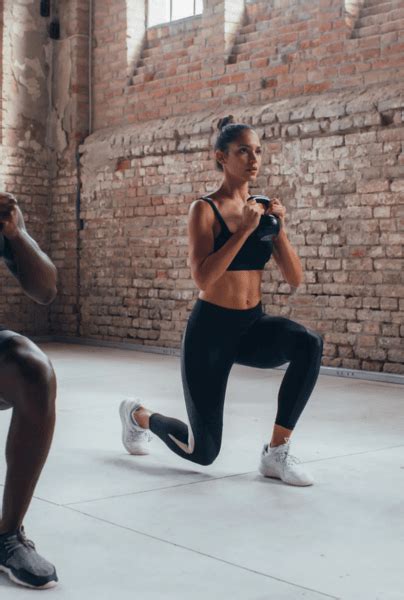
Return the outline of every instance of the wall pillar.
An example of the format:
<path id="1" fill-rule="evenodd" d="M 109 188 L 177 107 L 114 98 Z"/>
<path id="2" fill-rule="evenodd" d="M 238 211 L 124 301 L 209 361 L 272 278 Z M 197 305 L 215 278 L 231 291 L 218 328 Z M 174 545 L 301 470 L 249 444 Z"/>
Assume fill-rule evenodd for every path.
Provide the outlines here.
<path id="1" fill-rule="evenodd" d="M 90 124 L 90 53 L 92 46 L 89 41 L 90 3 L 77 0 L 64 0 L 59 9 L 61 39 L 53 41 L 51 109 L 49 121 L 49 144 L 52 154 L 51 254 L 58 269 L 59 278 L 58 295 L 56 301 L 51 305 L 50 322 L 51 332 L 74 335 L 80 334 L 80 201 L 81 189 L 78 155 L 79 146 L 88 135 Z"/>
<path id="2" fill-rule="evenodd" d="M 226 61 L 232 49 L 237 32 L 242 22 L 245 11 L 245 0 L 205 0 L 203 19 L 202 51 L 205 68 L 209 69 L 213 75 L 219 75 L 224 73 Z"/>
<path id="3" fill-rule="evenodd" d="M 127 20 L 127 54 L 128 76 L 128 81 L 130 85 L 134 69 L 139 59 L 145 42 L 146 28 L 146 4 L 145 0 L 127 0 L 126 14 Z"/>

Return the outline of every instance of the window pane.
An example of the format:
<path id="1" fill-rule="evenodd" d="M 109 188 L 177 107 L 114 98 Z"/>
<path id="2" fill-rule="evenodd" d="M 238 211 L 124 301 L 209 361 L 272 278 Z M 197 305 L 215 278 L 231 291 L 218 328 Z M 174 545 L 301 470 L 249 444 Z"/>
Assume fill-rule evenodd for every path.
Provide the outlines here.
<path id="1" fill-rule="evenodd" d="M 194 14 L 194 0 L 172 0 L 173 9 L 172 16 L 173 20 L 179 19 L 191 16 Z"/>
<path id="2" fill-rule="evenodd" d="M 149 0 L 148 5 L 148 27 L 162 23 L 170 21 L 170 0 Z"/>
<path id="3" fill-rule="evenodd" d="M 196 0 L 196 14 L 202 14 L 203 12 L 203 0 Z"/>

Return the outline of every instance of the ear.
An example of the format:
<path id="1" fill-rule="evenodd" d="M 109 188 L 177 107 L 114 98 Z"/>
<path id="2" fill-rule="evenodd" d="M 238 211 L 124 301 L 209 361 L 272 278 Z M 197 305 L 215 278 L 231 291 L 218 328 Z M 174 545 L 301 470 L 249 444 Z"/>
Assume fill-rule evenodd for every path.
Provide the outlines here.
<path id="1" fill-rule="evenodd" d="M 222 166 L 226 161 L 226 155 L 223 151 L 217 150 L 215 153 L 215 157 L 218 163 L 219 162 Z"/>

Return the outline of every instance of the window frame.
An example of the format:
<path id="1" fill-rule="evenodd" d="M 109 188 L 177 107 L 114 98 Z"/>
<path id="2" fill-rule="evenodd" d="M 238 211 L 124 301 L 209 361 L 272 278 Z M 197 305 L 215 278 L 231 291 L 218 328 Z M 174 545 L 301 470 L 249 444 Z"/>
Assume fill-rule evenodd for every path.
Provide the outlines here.
<path id="1" fill-rule="evenodd" d="M 169 0 L 170 2 L 170 16 L 169 21 L 163 21 L 154 25 L 149 25 L 149 16 L 150 12 L 149 7 L 151 0 L 147 0 L 147 29 L 177 22 L 184 19 L 191 18 L 201 15 L 202 13 L 196 11 L 197 0 L 193 0 L 193 14 L 186 17 L 182 17 L 177 19 L 173 19 L 173 0 Z M 203 10 L 203 1 L 202 3 L 202 12 Z"/>

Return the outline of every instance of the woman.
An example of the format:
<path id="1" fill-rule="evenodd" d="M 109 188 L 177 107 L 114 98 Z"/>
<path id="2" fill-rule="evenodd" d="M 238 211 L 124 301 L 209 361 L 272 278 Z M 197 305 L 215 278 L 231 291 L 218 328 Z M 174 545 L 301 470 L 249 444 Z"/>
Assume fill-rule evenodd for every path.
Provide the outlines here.
<path id="1" fill-rule="evenodd" d="M 260 303 L 263 268 L 272 254 L 284 278 L 292 288 L 297 288 L 302 280 L 301 262 L 288 239 L 285 227 L 285 208 L 278 199 L 272 200 L 268 211 L 280 218 L 281 226 L 279 234 L 271 241 L 261 242 L 255 233 L 264 210 L 263 205 L 250 200 L 249 185 L 257 179 L 262 159 L 262 151 L 257 133 L 249 125 L 233 123 L 233 116 L 219 121 L 220 132 L 215 146 L 217 166 L 223 173 L 223 183 L 216 192 L 193 203 L 189 215 L 189 252 L 192 277 L 200 291 L 198 299 L 191 313 L 182 343 L 182 378 L 190 428 L 180 421 L 148 410 L 137 401 L 127 400 L 120 405 L 120 414 L 123 426 L 123 443 L 130 454 L 144 454 L 143 442 L 150 439 L 149 429 L 163 440 L 170 449 L 183 458 L 202 465 L 211 464 L 220 452 L 225 391 L 229 373 L 234 363 L 262 368 L 272 368 L 290 362 L 279 390 L 277 415 L 270 443 L 264 446 L 259 467 L 262 475 L 280 479 L 288 484 L 303 486 L 313 484 L 312 479 L 289 453 L 289 442 L 293 431 L 315 385 L 319 372 L 322 350 L 322 341 L 319 335 L 288 319 L 264 314 Z"/>

